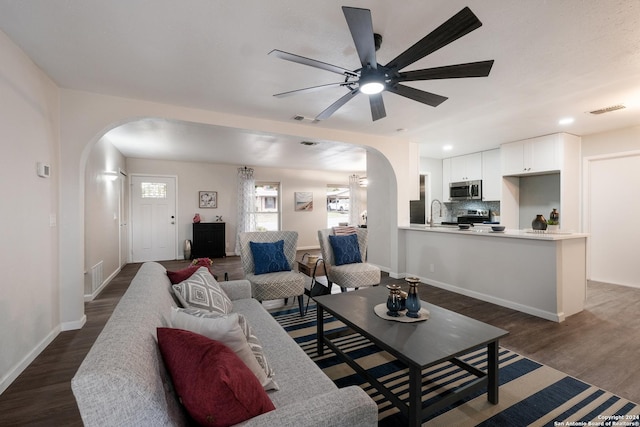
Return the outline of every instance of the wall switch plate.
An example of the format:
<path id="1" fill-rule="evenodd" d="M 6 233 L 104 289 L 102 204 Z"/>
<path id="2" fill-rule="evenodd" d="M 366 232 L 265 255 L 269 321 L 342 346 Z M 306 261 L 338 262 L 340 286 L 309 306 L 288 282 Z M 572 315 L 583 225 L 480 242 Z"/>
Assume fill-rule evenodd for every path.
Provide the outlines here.
<path id="1" fill-rule="evenodd" d="M 430 264 L 429 268 L 431 273 L 433 273 L 435 271 L 434 264 Z"/>
<path id="2" fill-rule="evenodd" d="M 56 214 L 54 213 L 50 213 L 49 218 L 49 225 L 50 227 L 54 227 L 57 225 L 57 221 Z"/>

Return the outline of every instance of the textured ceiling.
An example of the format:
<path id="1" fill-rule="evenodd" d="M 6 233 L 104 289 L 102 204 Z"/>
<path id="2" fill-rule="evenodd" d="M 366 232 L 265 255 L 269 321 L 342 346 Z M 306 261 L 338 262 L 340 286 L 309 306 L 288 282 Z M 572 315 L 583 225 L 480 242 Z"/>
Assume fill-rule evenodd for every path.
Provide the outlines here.
<path id="1" fill-rule="evenodd" d="M 346 4 L 371 9 L 374 30 L 384 36 L 382 47 L 377 53 L 379 63 L 386 63 L 467 5 L 483 23 L 482 27 L 406 68 L 416 69 L 491 59 L 496 61 L 489 77 L 416 82 L 409 85 L 449 97 L 437 109 L 385 92 L 386 118 L 372 123 L 367 98 L 362 93 L 326 121 L 307 125 L 397 137 L 397 129 L 406 129 L 401 137 L 420 143 L 422 155 L 439 158 L 497 147 L 500 143 L 562 131 L 583 135 L 640 124 L 640 3 L 636 0 L 564 0 L 560 1 L 500 0 L 467 1 L 447 0 L 391 2 L 380 0 Z M 341 8 L 345 3 L 332 0 L 302 4 L 299 0 L 186 0 L 178 2 L 173 0 L 0 0 L 0 29 L 22 48 L 60 87 L 186 106 L 286 122 L 296 114 L 312 118 L 346 92 L 340 88 L 275 99 L 274 93 L 339 81 L 335 74 L 278 59 L 266 54 L 275 48 L 351 69 L 360 66 Z M 238 147 L 258 147 L 271 138 L 268 158 L 290 163 L 300 158 L 298 149 L 278 149 L 277 144 L 299 144 L 276 135 L 256 135 L 248 129 L 230 137 L 228 129 L 201 127 L 191 130 L 184 124 L 163 122 L 154 127 L 145 121 L 114 132 L 114 141 L 136 140 L 135 135 L 154 138 L 173 146 L 153 153 L 168 152 L 175 158 L 187 158 L 194 145 L 208 140 L 214 157 L 219 132 L 238 142 Z M 155 147 L 152 142 L 132 146 L 116 143 L 126 155 L 153 156 L 144 147 Z M 325 158 L 315 165 L 332 168 L 336 159 L 327 159 L 334 148 L 343 159 L 345 147 L 327 142 Z M 259 164 L 246 160 L 247 150 L 225 150 L 225 161 L 241 156 L 231 163 Z M 598 116 L 586 112 L 623 102 L 627 109 Z M 559 126 L 558 119 L 568 116 L 576 118 L 572 125 Z M 350 148 L 353 159 L 363 158 L 362 149 Z M 453 144 L 453 151 L 442 153 L 444 144 Z"/>

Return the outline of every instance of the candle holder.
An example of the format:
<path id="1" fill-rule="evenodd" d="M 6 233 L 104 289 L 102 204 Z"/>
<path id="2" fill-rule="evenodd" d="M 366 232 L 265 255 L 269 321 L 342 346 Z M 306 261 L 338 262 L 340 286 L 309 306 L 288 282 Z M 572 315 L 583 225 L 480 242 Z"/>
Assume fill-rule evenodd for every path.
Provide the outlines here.
<path id="1" fill-rule="evenodd" d="M 399 311 L 401 307 L 401 297 L 400 293 L 401 291 L 401 287 L 395 284 L 387 285 L 387 287 L 390 291 L 387 301 L 386 305 L 388 310 L 387 315 L 394 317 L 399 317 Z"/>
<path id="2" fill-rule="evenodd" d="M 418 278 L 413 277 L 409 277 L 404 280 L 409 284 L 409 290 L 407 300 L 406 299 L 407 316 L 413 318 L 419 318 L 420 316 L 419 312 L 421 308 L 421 304 L 420 299 L 418 295 L 417 286 L 420 281 Z"/>

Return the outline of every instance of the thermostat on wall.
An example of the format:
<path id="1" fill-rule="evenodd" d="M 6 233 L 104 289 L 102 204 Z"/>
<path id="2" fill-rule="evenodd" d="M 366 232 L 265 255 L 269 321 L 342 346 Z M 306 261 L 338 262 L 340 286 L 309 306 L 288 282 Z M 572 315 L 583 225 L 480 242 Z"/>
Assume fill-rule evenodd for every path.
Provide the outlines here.
<path id="1" fill-rule="evenodd" d="M 48 178 L 50 175 L 50 165 L 46 164 L 42 162 L 38 162 L 37 165 L 37 172 L 38 176 L 45 178 Z"/>

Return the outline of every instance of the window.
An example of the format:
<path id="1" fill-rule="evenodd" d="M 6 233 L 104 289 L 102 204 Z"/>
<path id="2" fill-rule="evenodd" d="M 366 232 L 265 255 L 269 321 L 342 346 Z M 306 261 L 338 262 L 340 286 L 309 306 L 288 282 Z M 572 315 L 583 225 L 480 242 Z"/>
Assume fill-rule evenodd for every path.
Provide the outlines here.
<path id="1" fill-rule="evenodd" d="M 141 198 L 150 198 L 167 199 L 167 183 L 157 183 L 141 182 Z"/>
<path id="2" fill-rule="evenodd" d="M 348 186 L 340 185 L 329 185 L 327 188 L 327 226 L 330 227 L 338 226 L 342 223 L 349 223 L 350 191 Z"/>
<path id="3" fill-rule="evenodd" d="M 256 201 L 255 205 L 256 231 L 278 231 L 280 228 L 279 203 L 279 183 L 273 183 L 257 182 L 255 186 L 255 193 Z"/>

